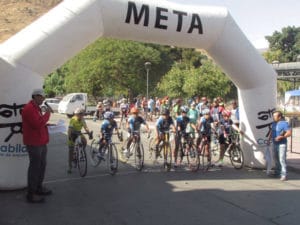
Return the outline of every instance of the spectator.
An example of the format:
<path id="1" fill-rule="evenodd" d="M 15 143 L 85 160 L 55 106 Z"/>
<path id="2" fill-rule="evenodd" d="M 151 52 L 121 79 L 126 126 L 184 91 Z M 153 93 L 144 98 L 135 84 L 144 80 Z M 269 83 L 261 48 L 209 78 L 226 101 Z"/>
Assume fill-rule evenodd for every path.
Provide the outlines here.
<path id="1" fill-rule="evenodd" d="M 236 126 L 239 126 L 239 108 L 237 103 L 234 99 L 231 103 L 232 104 L 231 115 L 231 119 Z"/>
<path id="2" fill-rule="evenodd" d="M 52 194 L 52 191 L 43 186 L 44 177 L 46 168 L 47 146 L 49 140 L 49 136 L 47 126 L 50 116 L 51 108 L 46 107 L 43 114 L 40 107 L 45 99 L 45 95 L 43 89 L 35 89 L 32 93 L 32 99 L 24 107 L 22 111 L 22 121 L 23 137 L 23 141 L 26 146 L 29 157 L 28 179 L 27 190 L 27 201 L 31 203 L 40 203 L 45 201 L 43 196 Z"/>
<path id="3" fill-rule="evenodd" d="M 286 163 L 287 141 L 287 137 L 291 137 L 291 131 L 290 127 L 288 123 L 284 118 L 281 112 L 279 111 L 275 111 L 274 113 L 273 111 L 273 116 L 272 131 L 269 137 L 269 144 L 271 139 L 272 139 L 273 145 L 273 149 L 275 164 L 275 172 L 274 174 L 276 177 L 279 176 L 281 181 L 286 181 L 287 179 L 287 167 Z"/>

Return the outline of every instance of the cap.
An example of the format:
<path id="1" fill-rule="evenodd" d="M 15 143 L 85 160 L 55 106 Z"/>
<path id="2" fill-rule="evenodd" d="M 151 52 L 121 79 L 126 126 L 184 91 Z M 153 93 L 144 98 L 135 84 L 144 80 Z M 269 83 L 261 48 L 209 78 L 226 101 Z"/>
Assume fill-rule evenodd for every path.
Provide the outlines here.
<path id="1" fill-rule="evenodd" d="M 43 89 L 34 89 L 32 93 L 32 96 L 36 95 L 40 95 L 44 97 L 45 97 L 45 94 Z"/>

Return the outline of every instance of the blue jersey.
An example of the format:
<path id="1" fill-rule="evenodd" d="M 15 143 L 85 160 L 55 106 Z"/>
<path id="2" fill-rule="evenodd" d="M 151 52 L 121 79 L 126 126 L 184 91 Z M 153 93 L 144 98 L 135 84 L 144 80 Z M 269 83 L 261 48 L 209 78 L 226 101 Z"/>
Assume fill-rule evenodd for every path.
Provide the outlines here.
<path id="1" fill-rule="evenodd" d="M 138 132 L 140 130 L 141 124 L 147 125 L 146 124 L 146 123 L 144 119 L 140 116 L 134 117 L 133 116 L 128 119 L 129 127 L 132 133 L 133 132 Z"/>
<path id="2" fill-rule="evenodd" d="M 275 138 L 280 135 L 283 136 L 286 131 L 290 130 L 290 127 L 287 121 L 283 120 L 280 120 L 280 121 L 272 123 L 272 135 L 273 143 L 276 144 L 287 144 L 287 138 L 283 138 L 283 139 L 279 141 L 275 141 Z"/>
<path id="3" fill-rule="evenodd" d="M 156 126 L 159 132 L 162 133 L 166 131 L 169 131 L 171 125 L 174 125 L 173 120 L 171 117 L 166 118 L 168 119 L 163 119 L 163 117 L 160 117 L 157 121 Z"/>
<path id="4" fill-rule="evenodd" d="M 187 126 L 190 120 L 189 117 L 185 116 L 184 118 L 181 114 L 181 116 L 178 116 L 176 120 L 176 127 L 180 127 L 180 131 L 183 133 L 185 133 Z"/>
<path id="5" fill-rule="evenodd" d="M 102 133 L 104 138 L 107 139 L 111 139 L 113 132 L 113 130 L 117 128 L 117 124 L 115 120 L 114 120 L 110 122 L 109 120 L 105 119 L 102 124 L 101 127 L 101 133 Z"/>
<path id="6" fill-rule="evenodd" d="M 211 123 L 213 123 L 214 122 L 212 118 L 213 117 L 209 117 L 209 119 L 204 118 L 206 117 L 201 117 L 200 121 L 201 125 L 200 129 L 200 133 L 205 135 L 210 136 L 211 134 L 212 126 L 211 128 Z"/>
<path id="7" fill-rule="evenodd" d="M 223 125 L 224 126 L 224 130 L 226 134 L 230 134 L 232 123 L 233 125 L 233 121 L 231 119 L 225 120 L 222 118 L 220 120 L 220 125 Z"/>

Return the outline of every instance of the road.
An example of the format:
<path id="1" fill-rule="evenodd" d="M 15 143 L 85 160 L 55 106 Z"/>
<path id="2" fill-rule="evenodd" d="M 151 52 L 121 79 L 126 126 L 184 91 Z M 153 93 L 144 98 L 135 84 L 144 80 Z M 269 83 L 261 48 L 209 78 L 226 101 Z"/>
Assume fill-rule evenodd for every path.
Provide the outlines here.
<path id="1" fill-rule="evenodd" d="M 275 225 L 298 225 L 300 220 L 298 209 L 300 205 L 300 174 L 291 172 L 288 181 L 282 182 L 277 179 L 267 178 L 264 171 L 247 169 L 235 170 L 229 165 L 219 168 L 215 168 L 207 172 L 200 172 L 194 173 L 183 169 L 178 171 L 164 172 L 158 167 L 153 166 L 151 160 L 147 160 L 145 170 L 138 172 L 129 164 L 121 164 L 118 173 L 114 176 L 108 175 L 104 167 L 96 167 L 88 166 L 88 175 L 84 178 L 80 178 L 77 173 L 67 174 L 67 150 L 65 134 L 51 135 L 51 141 L 49 145 L 47 172 L 45 182 L 47 186 L 53 190 L 54 194 L 48 197 L 45 204 L 30 204 L 25 201 L 25 190 L 9 191 L 0 192 L 1 209 L 0 214 L 0 225 L 7 225 L 136 225 L 165 225 L 169 224 L 176 225 L 197 225 L 201 224 L 210 225 L 220 224 L 225 225 Z M 100 122 L 94 122 L 88 119 L 88 124 L 95 132 L 100 126 Z M 53 122 L 62 117 L 56 114 L 52 118 Z"/>

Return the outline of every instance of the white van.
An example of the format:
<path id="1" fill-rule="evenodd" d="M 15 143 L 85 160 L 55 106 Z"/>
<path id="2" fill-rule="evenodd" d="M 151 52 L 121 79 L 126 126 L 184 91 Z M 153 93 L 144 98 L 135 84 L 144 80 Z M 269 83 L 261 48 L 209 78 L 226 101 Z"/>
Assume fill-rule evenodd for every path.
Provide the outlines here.
<path id="1" fill-rule="evenodd" d="M 65 114 L 67 114 L 67 116 L 72 116 L 76 108 L 81 108 L 86 110 L 87 98 L 87 93 L 71 93 L 67 95 L 60 101 L 60 102 L 58 106 L 58 113 Z"/>

